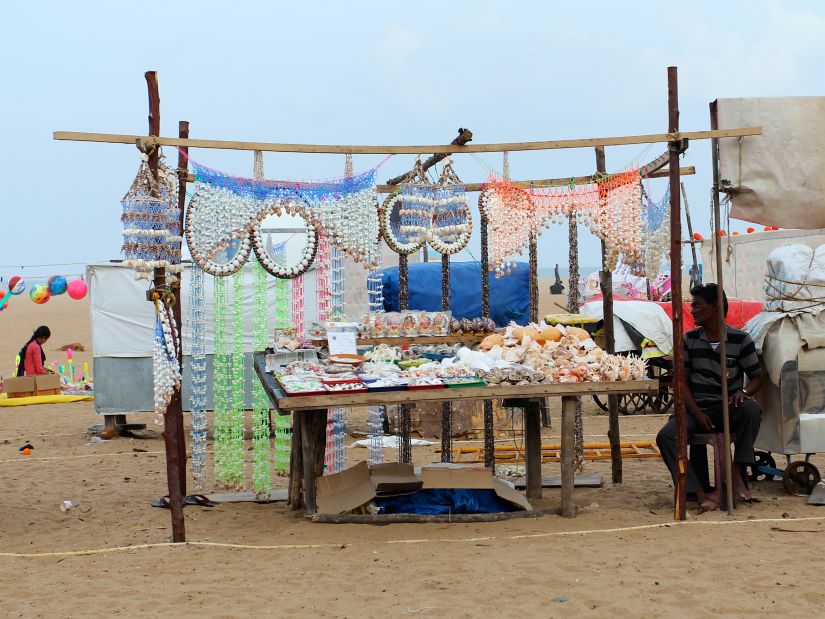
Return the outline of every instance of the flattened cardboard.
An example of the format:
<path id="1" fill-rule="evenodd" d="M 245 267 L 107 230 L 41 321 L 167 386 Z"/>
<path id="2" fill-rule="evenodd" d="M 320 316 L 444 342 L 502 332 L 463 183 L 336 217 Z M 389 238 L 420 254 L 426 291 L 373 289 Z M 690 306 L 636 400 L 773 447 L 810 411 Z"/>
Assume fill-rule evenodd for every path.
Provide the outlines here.
<path id="1" fill-rule="evenodd" d="M 493 489 L 500 498 L 515 504 L 529 511 L 533 509 L 526 497 L 501 480 L 492 476 L 490 469 L 478 467 L 460 467 L 432 466 L 430 467 L 422 467 L 421 474 L 424 489 L 444 488 L 465 489 Z"/>
<path id="2" fill-rule="evenodd" d="M 324 514 L 339 514 L 356 508 L 373 499 L 376 494 L 370 475 L 369 467 L 365 460 L 339 473 L 316 478 L 316 495 L 318 512 Z"/>
<path id="3" fill-rule="evenodd" d="M 380 492 L 384 494 L 412 492 L 421 489 L 446 488 L 469 489 L 492 489 L 502 499 L 531 511 L 532 507 L 523 495 L 504 482 L 493 477 L 489 469 L 481 467 L 461 467 L 454 465 L 436 465 L 421 468 L 421 478 L 416 477 L 412 464 L 390 463 L 369 467 L 365 461 L 359 463 L 339 473 L 316 478 L 316 495 L 318 512 L 322 514 L 340 514 L 356 508 L 374 499 Z"/>
<path id="4" fill-rule="evenodd" d="M 422 489 L 423 481 L 415 476 L 414 467 L 411 463 L 396 463 L 390 463 L 376 464 L 370 467 L 370 476 L 376 493 L 380 495 L 384 494 L 412 492 Z"/>

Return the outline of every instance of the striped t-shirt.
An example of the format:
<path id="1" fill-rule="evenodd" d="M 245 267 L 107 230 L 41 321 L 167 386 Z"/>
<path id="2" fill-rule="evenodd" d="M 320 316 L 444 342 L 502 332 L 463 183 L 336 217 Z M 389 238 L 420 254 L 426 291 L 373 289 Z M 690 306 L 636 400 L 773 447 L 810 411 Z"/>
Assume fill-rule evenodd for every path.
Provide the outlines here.
<path id="1" fill-rule="evenodd" d="M 685 359 L 685 368 L 688 386 L 698 407 L 705 410 L 721 405 L 721 367 L 719 351 L 714 351 L 703 327 L 686 332 L 684 337 Z M 759 374 L 761 369 L 754 342 L 748 334 L 738 329 L 728 326 L 726 341 L 726 364 L 728 380 L 728 393 L 732 394 L 744 387 L 744 374 L 751 378 Z"/>

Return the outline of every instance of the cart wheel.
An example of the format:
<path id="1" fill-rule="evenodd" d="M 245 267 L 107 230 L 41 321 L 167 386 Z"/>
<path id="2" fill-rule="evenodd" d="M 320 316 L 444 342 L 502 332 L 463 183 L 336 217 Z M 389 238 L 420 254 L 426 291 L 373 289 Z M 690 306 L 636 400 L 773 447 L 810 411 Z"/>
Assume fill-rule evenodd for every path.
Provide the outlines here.
<path id="1" fill-rule="evenodd" d="M 618 396 L 618 409 L 620 414 L 625 415 L 630 415 L 645 409 L 647 398 L 647 394 L 637 393 L 639 394 L 622 394 Z M 608 410 L 608 401 L 605 395 L 603 400 L 594 395 L 592 397 L 601 410 L 607 412 Z"/>
<path id="2" fill-rule="evenodd" d="M 774 479 L 774 475 L 770 473 L 766 473 L 759 470 L 763 465 L 772 468 L 776 468 L 776 464 L 774 459 L 769 452 L 755 450 L 755 464 L 751 466 L 748 466 L 748 479 L 751 481 L 769 481 Z"/>
<path id="3" fill-rule="evenodd" d="M 817 484 L 822 480 L 819 471 L 813 464 L 803 461 L 797 461 L 790 464 L 784 471 L 783 484 L 788 493 L 795 496 L 808 496 Z"/>
<path id="4" fill-rule="evenodd" d="M 648 370 L 648 374 L 650 378 L 659 380 L 659 390 L 650 396 L 650 406 L 655 413 L 664 414 L 668 412 L 673 404 L 673 387 L 672 364 L 665 360 L 654 360 L 649 361 Z"/>
<path id="5" fill-rule="evenodd" d="M 595 395 L 594 394 L 593 399 L 597 405 L 602 411 L 607 412 L 608 410 L 607 400 L 605 399 L 604 401 L 599 398 L 600 397 Z"/>

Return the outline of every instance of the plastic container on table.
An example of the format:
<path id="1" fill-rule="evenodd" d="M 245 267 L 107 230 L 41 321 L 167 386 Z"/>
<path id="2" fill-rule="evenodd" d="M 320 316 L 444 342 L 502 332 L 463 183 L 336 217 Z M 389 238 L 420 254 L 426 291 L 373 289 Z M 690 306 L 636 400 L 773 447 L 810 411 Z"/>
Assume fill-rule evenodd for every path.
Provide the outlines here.
<path id="1" fill-rule="evenodd" d="M 414 384 L 410 383 L 408 386 L 408 390 L 415 390 L 438 389 L 442 389 L 446 387 L 443 381 L 439 380 L 438 382 L 430 383 L 418 384 Z"/>
<path id="2" fill-rule="evenodd" d="M 326 394 L 334 395 L 341 394 L 348 394 L 367 393 L 369 388 L 359 380 L 358 383 L 361 385 L 356 388 L 346 389 L 335 388 L 341 385 L 324 385 L 326 390 Z M 353 383 L 346 383 L 349 384 L 355 384 Z"/>
<path id="3" fill-rule="evenodd" d="M 483 379 L 476 377 L 453 377 L 455 378 L 445 379 L 446 388 L 459 388 L 480 387 L 484 387 L 488 384 Z"/>

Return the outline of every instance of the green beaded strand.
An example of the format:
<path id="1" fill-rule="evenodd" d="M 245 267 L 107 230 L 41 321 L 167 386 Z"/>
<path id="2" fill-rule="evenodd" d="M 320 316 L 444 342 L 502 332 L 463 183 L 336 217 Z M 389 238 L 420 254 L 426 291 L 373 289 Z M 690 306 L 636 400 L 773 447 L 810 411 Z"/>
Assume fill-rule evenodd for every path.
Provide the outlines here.
<path id="1" fill-rule="evenodd" d="M 254 380 L 253 388 L 253 488 L 258 496 L 268 496 L 271 490 L 271 468 L 270 455 L 271 451 L 270 432 L 270 412 L 269 399 L 260 381 Z M 266 291 L 266 278 L 267 274 L 260 262 L 255 259 L 254 268 L 254 321 L 253 326 L 255 351 L 265 351 L 268 341 Z"/>

